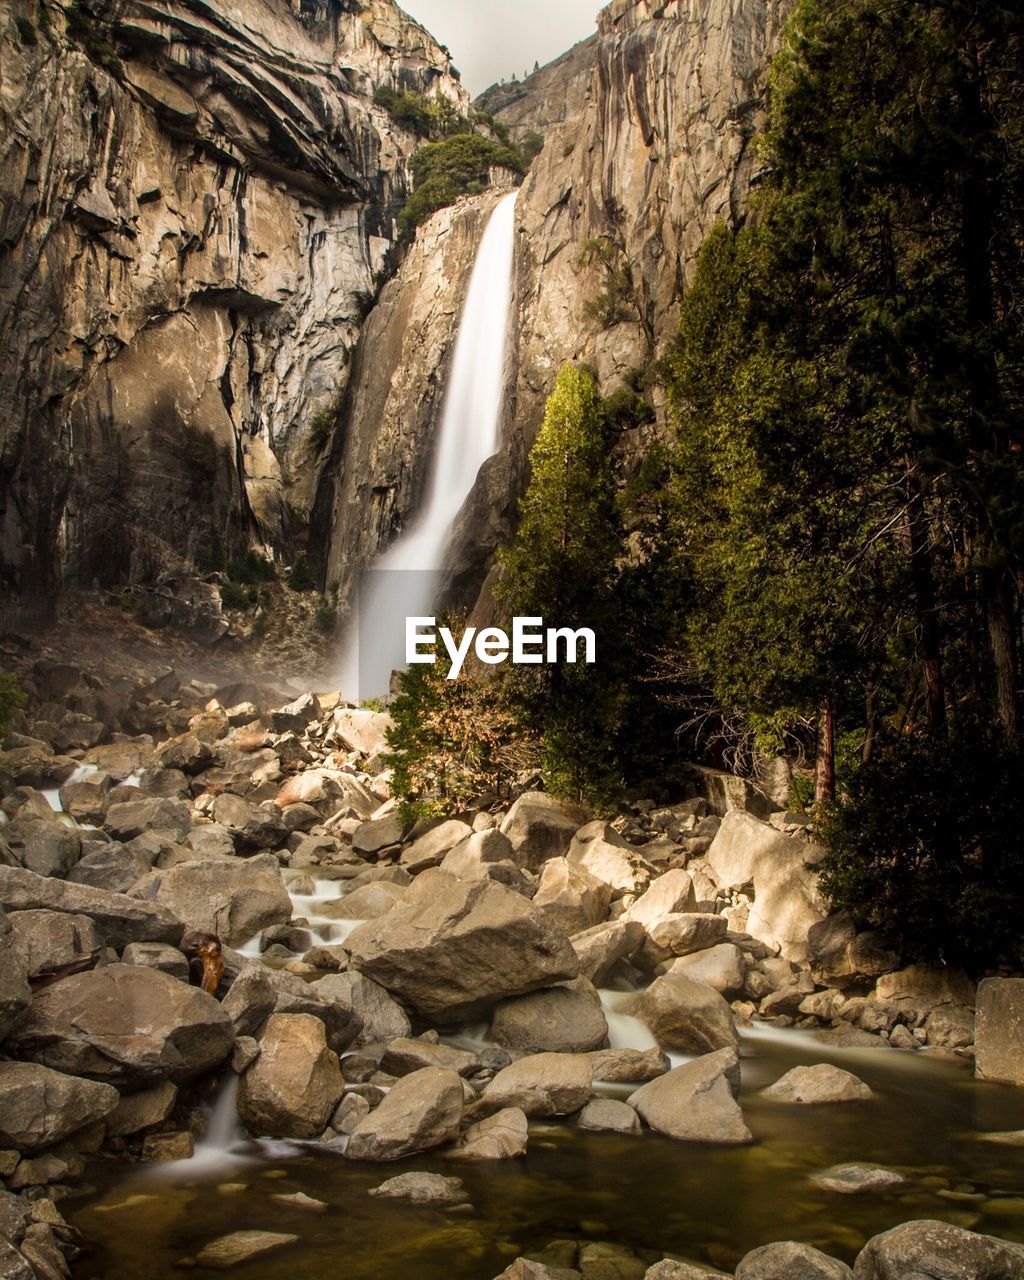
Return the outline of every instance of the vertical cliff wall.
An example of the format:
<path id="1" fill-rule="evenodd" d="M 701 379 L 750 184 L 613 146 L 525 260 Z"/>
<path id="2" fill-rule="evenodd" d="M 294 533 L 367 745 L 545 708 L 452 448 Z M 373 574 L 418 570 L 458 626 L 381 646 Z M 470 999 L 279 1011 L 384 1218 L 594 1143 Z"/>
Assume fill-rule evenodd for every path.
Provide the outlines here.
<path id="1" fill-rule="evenodd" d="M 84 0 L 63 4 L 13 0 L 0 17 L 0 612 L 10 618 L 47 604 L 65 586 L 145 581 L 209 557 L 215 541 L 279 543 L 312 504 L 315 447 L 309 429 L 317 413 L 335 406 L 347 383 L 351 353 L 394 235 L 393 214 L 405 194 L 407 162 L 418 143 L 372 102 L 376 85 L 443 94 L 467 106 L 446 51 L 389 0 Z"/>

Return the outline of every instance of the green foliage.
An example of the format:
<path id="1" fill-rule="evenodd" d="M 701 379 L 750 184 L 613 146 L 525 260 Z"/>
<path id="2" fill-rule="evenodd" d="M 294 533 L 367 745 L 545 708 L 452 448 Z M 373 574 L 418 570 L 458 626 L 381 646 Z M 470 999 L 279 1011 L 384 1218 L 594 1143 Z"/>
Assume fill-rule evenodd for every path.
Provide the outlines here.
<path id="1" fill-rule="evenodd" d="M 413 157 L 411 165 L 414 182 L 414 191 L 399 216 L 399 225 L 404 235 L 411 235 L 417 226 L 438 209 L 453 204 L 460 196 L 485 191 L 489 182 L 489 170 L 493 167 L 504 167 L 518 174 L 524 172 L 518 152 L 480 134 L 460 133 L 445 140 L 425 145 Z"/>
<path id="2" fill-rule="evenodd" d="M 314 621 L 317 628 L 323 635 L 332 635 L 337 625 L 338 609 L 336 592 L 331 594 L 322 594 L 317 605 Z"/>
<path id="3" fill-rule="evenodd" d="M 119 74 L 122 68 L 121 60 L 113 43 L 109 18 L 110 7 L 109 0 L 71 0 L 64 9 L 68 37 L 80 46 L 90 59 L 113 74 Z"/>
<path id="4" fill-rule="evenodd" d="M 544 136 L 534 130 L 527 130 L 524 134 L 520 146 L 520 151 L 524 168 L 528 168 L 544 148 Z"/>
<path id="5" fill-rule="evenodd" d="M 604 400 L 604 411 L 610 429 L 615 433 L 635 429 L 655 422 L 654 408 L 642 394 L 629 385 L 624 385 Z"/>
<path id="6" fill-rule="evenodd" d="M 250 551 L 242 560 L 232 561 L 228 567 L 229 578 L 236 584 L 249 586 L 274 581 L 277 576 L 277 570 L 273 560 L 255 551 Z"/>
<path id="7" fill-rule="evenodd" d="M 362 701 L 360 704 L 361 709 L 379 713 L 385 712 L 385 703 L 379 697 L 372 697 Z"/>
<path id="8" fill-rule="evenodd" d="M 331 439 L 339 417 L 341 406 L 340 396 L 336 396 L 327 403 L 314 412 L 309 422 L 309 435 L 311 446 L 318 454 Z"/>
<path id="9" fill-rule="evenodd" d="M 300 553 L 289 570 L 288 583 L 291 590 L 297 592 L 307 592 L 316 589 L 316 579 L 305 553 Z"/>
<path id="10" fill-rule="evenodd" d="M 635 314 L 636 305 L 631 268 L 623 250 L 609 235 L 585 239 L 576 255 L 574 265 L 578 271 L 597 266 L 601 270 L 602 284 L 598 293 L 584 302 L 584 314 L 598 321 L 604 328 L 613 327 Z"/>
<path id="11" fill-rule="evenodd" d="M 444 664 L 415 664 L 400 674 L 398 691 L 389 708 L 394 724 L 389 731 L 386 762 L 393 771 L 392 789 L 403 803 L 403 811 L 412 818 L 450 815 L 474 806 L 482 797 L 507 799 L 518 772 L 536 763 L 536 750 L 511 711 L 505 692 L 493 672 L 472 658 L 456 680 L 448 681 Z M 465 624 L 463 620 L 448 619 L 446 624 L 456 629 Z"/>
<path id="12" fill-rule="evenodd" d="M 895 931 L 903 940 L 907 960 L 963 966 L 976 973 L 1003 964 L 1024 968 L 1024 935 L 1019 928 L 1018 911 L 1024 889 L 1024 790 L 1020 786 L 1024 754 L 974 722 L 956 726 L 948 738 L 925 735 L 896 741 L 853 775 L 841 799 L 828 810 L 821 825 L 827 855 L 819 866 L 822 887 L 835 908 L 848 910 L 860 925 Z"/>
<path id="13" fill-rule="evenodd" d="M 236 581 L 230 580 L 221 586 L 220 593 L 223 607 L 234 610 L 245 611 L 256 607 L 259 602 L 259 590 L 255 585 L 248 586 Z"/>
<path id="14" fill-rule="evenodd" d="M 0 671 L 0 736 L 6 734 L 10 727 L 16 713 L 25 705 L 26 696 L 16 675 L 12 673 Z"/>

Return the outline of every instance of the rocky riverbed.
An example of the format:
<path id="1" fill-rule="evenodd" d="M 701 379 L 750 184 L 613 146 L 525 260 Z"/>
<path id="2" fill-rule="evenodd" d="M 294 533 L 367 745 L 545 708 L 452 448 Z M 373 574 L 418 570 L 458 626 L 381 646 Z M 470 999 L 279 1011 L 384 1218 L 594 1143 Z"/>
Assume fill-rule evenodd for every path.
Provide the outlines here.
<path id="1" fill-rule="evenodd" d="M 388 716 L 309 693 L 294 699 L 259 683 L 186 682 L 171 671 L 116 688 L 66 662 L 40 662 L 26 675 L 31 704 L 0 753 L 0 1177 L 0 1276 L 12 1277 L 168 1275 L 242 1265 L 250 1275 L 322 1274 L 344 1246 L 347 1275 L 652 1277 L 669 1280 L 724 1273 L 746 1280 L 785 1276 L 890 1278 L 948 1264 L 979 1280 L 1024 1276 L 1024 1044 L 1024 979 L 993 975 L 976 988 L 966 975 L 904 965 L 897 941 L 828 915 L 813 886 L 816 849 L 803 816 L 778 810 L 746 781 L 700 769 L 670 806 L 641 798 L 609 823 L 534 792 L 442 822 L 409 826 L 390 795 L 384 750 Z"/>

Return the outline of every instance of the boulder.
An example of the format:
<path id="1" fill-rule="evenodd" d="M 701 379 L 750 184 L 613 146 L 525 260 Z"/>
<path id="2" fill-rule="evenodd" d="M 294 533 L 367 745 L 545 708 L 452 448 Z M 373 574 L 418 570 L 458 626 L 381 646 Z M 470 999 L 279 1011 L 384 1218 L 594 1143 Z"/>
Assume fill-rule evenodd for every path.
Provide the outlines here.
<path id="1" fill-rule="evenodd" d="M 976 1233 L 945 1222 L 929 1220 L 915 1220 L 898 1226 L 869 1240 L 857 1258 L 853 1274 L 859 1280 L 927 1280 L 933 1277 L 954 1280 L 1019 1280 L 1024 1273 L 1024 1245 Z"/>
<path id="2" fill-rule="evenodd" d="M 848 912 L 840 912 L 812 926 L 808 933 L 808 963 L 814 980 L 820 985 L 842 990 L 855 986 L 869 984 L 882 975 L 898 968 L 900 964 L 899 944 L 880 931 L 858 931 Z"/>
<path id="3" fill-rule="evenodd" d="M 578 958 L 580 975 L 587 978 L 597 986 L 603 986 L 620 962 L 630 959 L 645 941 L 644 927 L 633 921 L 618 920 L 597 926 L 574 935 L 571 940 L 572 947 Z"/>
<path id="4" fill-rule="evenodd" d="M 355 852 L 364 855 L 378 854 L 383 850 L 400 843 L 407 829 L 408 824 L 402 821 L 396 812 L 392 811 L 382 816 L 365 820 L 354 830 L 352 837 L 352 847 Z"/>
<path id="5" fill-rule="evenodd" d="M 364 757 L 374 757 L 386 748 L 388 731 L 393 727 L 392 718 L 388 713 L 359 708 L 337 707 L 333 714 L 333 738 L 344 747 Z"/>
<path id="6" fill-rule="evenodd" d="M 398 1159 L 442 1145 L 458 1135 L 463 1112 L 464 1096 L 462 1080 L 454 1071 L 435 1067 L 427 1067 L 401 1078 L 389 1091 L 377 1107 L 354 1129 L 344 1154 L 352 1159 L 381 1161 Z"/>
<path id="7" fill-rule="evenodd" d="M 33 975 L 51 972 L 75 958 L 101 949 L 104 941 L 90 916 L 43 910 L 15 911 L 8 916 L 14 935 L 27 958 L 28 972 Z"/>
<path id="8" fill-rule="evenodd" d="M 400 856 L 400 865 L 412 874 L 434 867 L 440 866 L 448 852 L 473 835 L 472 829 L 467 823 L 457 820 L 449 820 L 434 826 L 405 848 Z"/>
<path id="9" fill-rule="evenodd" d="M 290 832 L 275 806 L 269 804 L 265 807 L 256 805 L 244 798 L 229 792 L 224 792 L 215 798 L 212 813 L 215 822 L 231 833 L 236 851 L 242 853 L 278 849 L 286 843 Z"/>
<path id="10" fill-rule="evenodd" d="M 133 942 L 165 942 L 176 946 L 183 932 L 181 921 L 167 908 L 156 903 L 65 881 L 41 877 L 22 869 L 0 866 L 0 898 L 8 911 L 45 910 L 88 916 L 95 924 L 105 944 L 119 950 Z"/>
<path id="11" fill-rule="evenodd" d="M 550 1266 L 544 1263 L 519 1257 L 494 1280 L 580 1280 L 581 1273 L 577 1270 Z"/>
<path id="12" fill-rule="evenodd" d="M 379 984 L 359 973 L 348 971 L 330 975 L 311 984 L 312 992 L 327 1001 L 347 1006 L 353 1011 L 359 1024 L 359 1029 L 352 1042 L 353 1047 L 383 1043 L 408 1037 L 411 1033 L 411 1023 L 405 1011 Z"/>
<path id="13" fill-rule="evenodd" d="M 306 693 L 287 705 L 270 712 L 270 719 L 274 731 L 279 734 L 292 732 L 301 734 L 313 721 L 321 720 L 323 714 L 322 707 L 314 694 Z"/>
<path id="14" fill-rule="evenodd" d="M 870 1100 L 874 1095 L 872 1090 L 857 1077 L 841 1068 L 826 1064 L 792 1068 L 773 1084 L 762 1091 L 762 1096 L 783 1102 L 814 1105 Z"/>
<path id="15" fill-rule="evenodd" d="M 423 1204 L 448 1205 L 465 1203 L 468 1199 L 462 1179 L 432 1173 L 410 1172 L 389 1179 L 367 1193 L 374 1197 L 405 1200 L 412 1203 Z"/>
<path id="16" fill-rule="evenodd" d="M 164 1081 L 160 1085 L 121 1097 L 114 1109 L 105 1119 L 107 1137 L 121 1137 L 136 1134 L 164 1123 L 170 1116 L 177 1100 L 178 1089 L 171 1081 Z"/>
<path id="17" fill-rule="evenodd" d="M 726 1048 L 735 1049 L 739 1041 L 731 1009 L 722 996 L 704 984 L 677 973 L 671 973 L 656 979 L 637 1000 L 630 1011 L 649 1028 L 661 1047 L 694 1054 L 708 1053 Z"/>
<path id="18" fill-rule="evenodd" d="M 735 1280 L 852 1280 L 853 1273 L 847 1265 L 806 1244 L 787 1241 L 769 1244 L 748 1253 L 736 1267 Z"/>
<path id="19" fill-rule="evenodd" d="M 223 1061 L 231 1052 L 235 1036 L 228 1016 L 215 999 L 156 970 L 133 965 L 115 964 L 67 977 L 35 994 L 28 1016 L 9 1039 L 6 1048 L 14 1056 L 39 1062 L 56 1070 L 130 1087 L 140 1087 L 167 1078 L 180 1082 L 202 1075 Z"/>
<path id="20" fill-rule="evenodd" d="M 9 1031 L 21 1021 L 27 1012 L 31 998 L 31 992 L 28 984 L 29 958 L 17 937 L 4 910 L 0 906 L 0 1043 L 4 1040 Z"/>
<path id="21" fill-rule="evenodd" d="M 446 854 L 441 866 L 444 871 L 460 879 L 478 879 L 489 875 L 489 868 L 497 866 L 515 866 L 511 842 L 494 827 L 480 831 L 475 831 Z M 519 869 L 515 868 L 521 883 L 523 879 Z"/>
<path id="22" fill-rule="evenodd" d="M 491 1112 L 509 1107 L 519 1109 L 530 1118 L 542 1118 L 577 1112 L 593 1094 L 593 1077 L 591 1064 L 587 1056 L 546 1052 L 519 1059 L 501 1070 L 486 1086 L 480 1101 L 481 1110 Z"/>
<path id="23" fill-rule="evenodd" d="M 706 984 L 727 998 L 732 998 L 740 994 L 744 986 L 746 969 L 744 953 L 734 943 L 724 942 L 709 949 L 686 955 L 674 960 L 670 969 L 671 974 L 679 973 L 692 980 Z"/>
<path id="24" fill-rule="evenodd" d="M 434 1044 L 424 1040 L 403 1037 L 392 1040 L 388 1045 L 380 1064 L 383 1071 L 394 1076 L 404 1076 L 428 1066 L 440 1067 L 453 1070 L 462 1077 L 473 1076 L 480 1068 L 480 1061 L 476 1054 L 441 1044 Z"/>
<path id="25" fill-rule="evenodd" d="M 108 808 L 103 827 L 114 840 L 126 842 L 148 831 L 160 830 L 183 838 L 191 829 L 191 819 L 188 805 L 179 800 L 157 797 L 143 797 L 113 804 Z"/>
<path id="26" fill-rule="evenodd" d="M 228 861 L 190 861 L 178 864 L 166 871 L 154 872 L 134 890 L 132 896 L 147 896 L 166 907 L 189 928 L 216 934 L 227 946 L 238 947 L 269 926 L 290 921 L 292 913 L 292 903 L 274 862 L 269 858 L 267 863 Z"/>
<path id="27" fill-rule="evenodd" d="M 113 779 L 105 773 L 97 772 L 76 780 L 70 780 L 60 788 L 59 797 L 62 810 L 80 823 L 102 825 L 109 802 L 108 798 L 113 785 Z"/>
<path id="28" fill-rule="evenodd" d="M 848 1164 L 824 1170 L 811 1176 L 811 1182 L 822 1189 L 841 1194 L 855 1194 L 885 1190 L 898 1186 L 906 1186 L 908 1179 L 896 1171 L 879 1167 L 860 1164 Z"/>
<path id="29" fill-rule="evenodd" d="M 657 876 L 657 870 L 639 851 L 624 842 L 613 842 L 601 836 L 574 844 L 568 856 L 570 860 L 576 863 L 619 893 L 643 894 L 652 880 Z"/>
<path id="30" fill-rule="evenodd" d="M 523 794 L 513 804 L 501 822 L 500 830 L 511 842 L 515 862 L 531 870 L 538 870 L 549 858 L 562 856 L 566 853 L 578 828 L 586 819 L 586 815 L 576 807 L 565 804 L 542 792 L 532 791 Z"/>
<path id="31" fill-rule="evenodd" d="M 991 977 L 982 981 L 978 986 L 975 1032 L 976 1056 L 976 1075 L 981 1078 L 1024 1087 L 1024 979 Z"/>
<path id="32" fill-rule="evenodd" d="M 490 1039 L 501 1047 L 528 1053 L 582 1053 L 600 1048 L 607 1043 L 608 1025 L 597 992 L 587 980 L 579 979 L 572 983 L 531 993 L 500 1002 L 494 1009 L 490 1030 Z"/>
<path id="33" fill-rule="evenodd" d="M 325 818 L 347 811 L 361 820 L 367 819 L 379 807 L 380 801 L 364 784 L 350 774 L 328 769 L 308 769 L 287 779 L 275 797 L 274 803 L 282 810 L 293 804 L 307 804 Z"/>
<path id="34" fill-rule="evenodd" d="M 204 1246 L 195 1257 L 199 1266 L 214 1269 L 228 1269 L 254 1258 L 262 1256 L 297 1241 L 299 1236 L 291 1234 L 258 1230 L 242 1230 L 221 1237 Z"/>
<path id="35" fill-rule="evenodd" d="M 654 1079 L 666 1073 L 670 1068 L 670 1060 L 659 1048 L 642 1050 L 628 1049 L 607 1049 L 595 1051 L 589 1054 L 595 1081 L 622 1083 L 643 1083 Z"/>
<path id="36" fill-rule="evenodd" d="M 305 1014 L 274 1013 L 268 1020 L 260 1040 L 260 1055 L 242 1076 L 238 1094 L 238 1111 L 243 1122 L 254 1136 L 285 1138 L 313 1138 L 323 1132 L 344 1091 L 344 1086 L 337 1056 L 327 1045 L 324 1026 L 320 1020 Z"/>
<path id="37" fill-rule="evenodd" d="M 325 911 L 325 914 L 333 914 L 336 910 L 338 919 L 361 920 L 376 919 L 383 915 L 399 902 L 404 901 L 407 891 L 406 887 L 387 881 L 377 881 L 362 885 L 348 893 L 335 904 L 332 911 Z"/>
<path id="38" fill-rule="evenodd" d="M 35 1063 L 0 1061 L 0 1149 L 13 1148 L 24 1153 L 42 1150 L 83 1128 L 110 1115 L 118 1105 L 121 1097 L 112 1085 L 74 1078 Z"/>
<path id="39" fill-rule="evenodd" d="M 707 854 L 707 864 L 722 889 L 753 887 L 754 899 L 746 928 L 752 936 L 779 950 L 787 958 L 801 962 L 808 956 L 808 931 L 826 917 L 826 908 L 809 865 L 822 855 L 820 848 L 804 840 L 784 834 L 749 814 L 734 810 L 726 814 Z"/>
<path id="40" fill-rule="evenodd" d="M 728 923 L 724 916 L 711 913 L 688 913 L 668 916 L 648 929 L 651 943 L 657 948 L 677 957 L 683 957 L 709 949 L 724 941 L 728 930 Z"/>
<path id="41" fill-rule="evenodd" d="M 582 1130 L 604 1131 L 628 1134 L 641 1132 L 641 1124 L 637 1113 L 629 1104 L 612 1099 L 598 1098 L 587 1103 L 580 1112 L 577 1123 Z"/>
<path id="42" fill-rule="evenodd" d="M 150 871 L 152 863 L 140 850 L 115 842 L 98 845 L 93 842 L 68 874 L 67 879 L 73 883 L 87 885 L 114 893 L 127 893 Z"/>
<path id="43" fill-rule="evenodd" d="M 525 1155 L 528 1139 L 528 1120 L 523 1111 L 509 1106 L 471 1125 L 465 1132 L 457 1145 L 449 1153 L 452 1158 L 467 1160 L 483 1160 L 515 1158 Z"/>
<path id="44" fill-rule="evenodd" d="M 157 763 L 162 769 L 177 770 L 189 776 L 195 776 L 204 772 L 217 762 L 216 754 L 210 744 L 204 741 L 194 733 L 190 732 L 166 740 L 157 751 L 155 757 Z"/>
<path id="45" fill-rule="evenodd" d="M 625 919 L 636 921 L 644 926 L 648 931 L 668 917 L 696 911 L 696 899 L 691 878 L 685 870 L 675 869 L 657 877 L 650 886 L 625 913 Z"/>
<path id="46" fill-rule="evenodd" d="M 973 1008 L 976 1002 L 976 989 L 974 983 L 962 970 L 911 964 L 897 971 L 886 973 L 877 980 L 875 987 L 876 999 L 895 1008 L 914 1019 L 923 1020 L 938 1009 Z"/>
<path id="47" fill-rule="evenodd" d="M 409 889 L 407 901 L 377 920 L 359 926 L 347 940 L 353 966 L 378 982 L 428 1020 L 453 1024 L 483 1013 L 502 998 L 525 993 L 577 975 L 578 962 L 568 939 L 544 914 L 518 894 L 490 880 L 462 882 L 437 868 L 423 872 Z"/>
<path id="48" fill-rule="evenodd" d="M 248 963 L 235 978 L 220 1005 L 231 1020 L 236 1036 L 255 1036 L 267 1020 L 275 1011 L 278 999 L 278 993 L 262 965 Z"/>
<path id="49" fill-rule="evenodd" d="M 738 1103 L 740 1080 L 739 1058 L 731 1047 L 707 1054 L 672 1070 L 643 1086 L 629 1097 L 629 1102 L 649 1127 L 664 1135 L 678 1140 L 722 1144 L 743 1144 L 753 1141 Z"/>
<path id="50" fill-rule="evenodd" d="M 544 864 L 533 900 L 535 906 L 541 908 L 567 935 L 573 935 L 605 921 L 613 892 L 610 886 L 590 874 L 582 867 L 562 857 L 550 859 Z"/>
<path id="51" fill-rule="evenodd" d="M 81 855 L 81 835 L 78 830 L 59 821 L 28 817 L 19 816 L 4 828 L 4 838 L 17 863 L 27 870 L 44 877 L 65 878 Z"/>
<path id="52" fill-rule="evenodd" d="M 189 963 L 185 955 L 178 948 L 162 943 L 133 943 L 125 947 L 121 957 L 122 963 L 140 965 L 157 969 L 183 982 L 189 982 Z"/>
<path id="53" fill-rule="evenodd" d="M 701 1268 L 679 1260 L 666 1258 L 648 1269 L 643 1280 L 715 1280 L 721 1273 L 713 1273 Z"/>

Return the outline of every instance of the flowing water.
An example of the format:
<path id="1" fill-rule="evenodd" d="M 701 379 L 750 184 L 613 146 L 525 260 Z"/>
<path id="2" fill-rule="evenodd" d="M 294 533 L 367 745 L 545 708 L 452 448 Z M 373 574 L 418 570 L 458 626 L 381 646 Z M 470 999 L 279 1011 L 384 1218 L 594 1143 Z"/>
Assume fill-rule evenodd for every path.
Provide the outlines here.
<path id="1" fill-rule="evenodd" d="M 430 615 L 447 567 L 451 529 L 485 462 L 496 453 L 499 445 L 512 285 L 516 191 L 511 193 L 496 205 L 480 243 L 461 316 L 430 480 L 422 507 L 412 524 L 374 564 L 359 595 L 357 625 L 346 638 L 339 686 L 347 697 L 356 699 L 387 692 L 391 670 L 404 665 L 404 618 Z"/>

